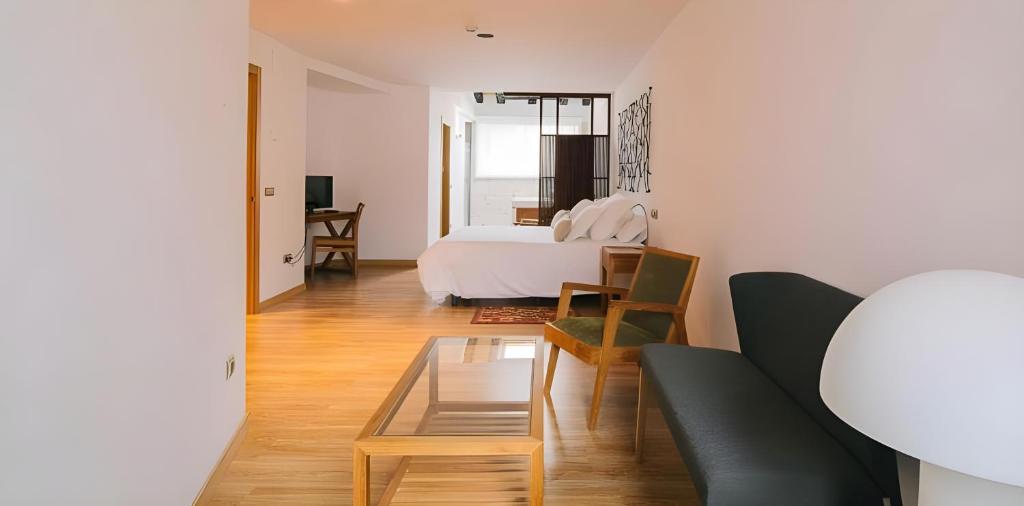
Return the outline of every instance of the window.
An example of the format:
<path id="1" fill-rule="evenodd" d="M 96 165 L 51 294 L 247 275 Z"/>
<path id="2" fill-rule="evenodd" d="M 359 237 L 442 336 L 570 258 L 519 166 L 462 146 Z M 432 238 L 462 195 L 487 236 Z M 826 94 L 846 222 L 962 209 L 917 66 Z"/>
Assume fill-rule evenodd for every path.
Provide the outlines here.
<path id="1" fill-rule="evenodd" d="M 474 133 L 474 148 L 476 152 L 475 167 L 475 174 L 477 178 L 537 179 L 539 174 L 539 163 L 540 149 L 538 120 L 536 116 L 528 117 L 478 117 Z"/>

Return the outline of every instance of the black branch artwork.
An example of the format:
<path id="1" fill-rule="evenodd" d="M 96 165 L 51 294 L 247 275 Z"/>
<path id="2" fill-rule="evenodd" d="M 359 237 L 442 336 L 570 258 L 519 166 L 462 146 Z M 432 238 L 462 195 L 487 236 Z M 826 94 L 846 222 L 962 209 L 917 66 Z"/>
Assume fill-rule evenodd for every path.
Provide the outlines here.
<path id="1" fill-rule="evenodd" d="M 618 160 L 619 164 L 617 188 L 630 192 L 640 192 L 642 188 L 645 193 L 650 193 L 650 180 L 651 172 L 649 164 L 650 150 L 651 108 L 651 97 L 652 87 L 646 92 L 619 114 L 618 134 L 619 152 Z"/>

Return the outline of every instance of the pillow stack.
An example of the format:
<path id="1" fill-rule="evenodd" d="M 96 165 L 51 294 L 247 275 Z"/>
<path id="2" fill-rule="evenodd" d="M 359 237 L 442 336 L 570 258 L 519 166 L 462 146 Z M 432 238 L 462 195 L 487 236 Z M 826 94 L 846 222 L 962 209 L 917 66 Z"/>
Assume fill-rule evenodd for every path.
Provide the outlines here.
<path id="1" fill-rule="evenodd" d="M 607 240 L 614 237 L 621 242 L 643 241 L 646 237 L 646 219 L 642 211 L 634 210 L 636 202 L 623 194 L 617 193 L 594 202 L 588 199 L 581 200 L 570 210 L 557 211 L 552 221 L 552 227 L 554 231 L 554 239 L 559 242 L 564 241 L 571 241 L 581 238 L 589 238 L 595 240 Z"/>

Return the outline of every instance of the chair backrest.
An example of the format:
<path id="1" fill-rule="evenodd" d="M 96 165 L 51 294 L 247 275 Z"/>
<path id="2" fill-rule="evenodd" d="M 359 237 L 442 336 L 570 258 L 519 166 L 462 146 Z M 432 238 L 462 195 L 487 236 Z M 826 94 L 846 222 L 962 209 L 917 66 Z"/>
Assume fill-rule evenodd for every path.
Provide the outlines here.
<path id="1" fill-rule="evenodd" d="M 699 261 L 698 257 L 652 247 L 645 247 L 631 285 L 627 300 L 641 302 L 651 302 L 677 305 L 685 309 L 688 303 Z M 621 319 L 666 340 L 675 332 L 673 315 L 666 313 L 659 313 L 640 311 L 626 311 Z"/>
<path id="2" fill-rule="evenodd" d="M 820 373 L 825 352 L 837 328 L 862 298 L 800 274 L 777 272 L 756 272 L 733 275 L 729 280 L 737 329 L 742 353 L 791 397 L 824 429 L 828 432 L 862 464 L 885 495 L 893 499 L 892 504 L 898 505 L 900 498 L 894 451 L 863 435 L 838 418 L 826 407 L 819 393 Z"/>
<path id="3" fill-rule="evenodd" d="M 365 206 L 363 202 L 359 202 L 356 210 L 356 214 L 355 218 L 351 221 L 351 237 L 354 241 L 358 241 L 359 224 L 360 222 L 362 213 Z"/>

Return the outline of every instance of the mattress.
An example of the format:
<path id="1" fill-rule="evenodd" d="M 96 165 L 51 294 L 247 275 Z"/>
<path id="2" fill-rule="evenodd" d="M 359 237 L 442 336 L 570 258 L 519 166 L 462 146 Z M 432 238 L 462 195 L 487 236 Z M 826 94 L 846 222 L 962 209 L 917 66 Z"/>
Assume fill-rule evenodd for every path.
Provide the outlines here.
<path id="1" fill-rule="evenodd" d="M 622 243 L 615 239 L 599 241 L 584 239 L 568 242 L 554 242 L 551 227 L 472 226 L 457 229 L 428 248 L 417 260 L 419 276 L 424 289 L 436 303 L 441 303 L 449 294 L 464 298 L 488 298 L 559 297 L 562 282 L 570 281 L 594 284 L 600 283 L 600 256 L 602 247 L 608 245 L 636 245 L 640 243 Z"/>

